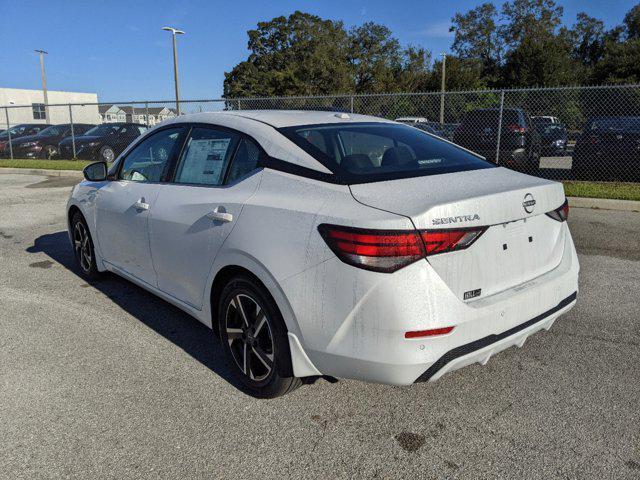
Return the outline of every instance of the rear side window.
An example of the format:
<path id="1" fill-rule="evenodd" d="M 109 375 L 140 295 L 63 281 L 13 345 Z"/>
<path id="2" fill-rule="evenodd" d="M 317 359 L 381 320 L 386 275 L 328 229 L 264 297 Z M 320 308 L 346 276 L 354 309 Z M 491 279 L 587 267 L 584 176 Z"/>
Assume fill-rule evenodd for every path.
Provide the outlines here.
<path id="1" fill-rule="evenodd" d="M 183 154 L 174 178 L 175 183 L 206 185 L 221 185 L 230 160 L 239 139 L 238 135 L 230 132 L 208 128 L 197 127 L 192 129 L 191 133 L 184 148 Z"/>
<path id="2" fill-rule="evenodd" d="M 340 177 L 340 181 L 348 183 L 358 183 L 436 174 L 493 167 L 489 162 L 450 143 L 427 134 L 415 128 L 404 125 L 384 123 L 355 123 L 351 124 L 335 124 L 280 128 L 282 133 Z M 324 140 L 324 148 L 307 139 L 316 134 L 321 134 Z"/>
<path id="3" fill-rule="evenodd" d="M 256 169 L 261 156 L 261 152 L 258 146 L 252 141 L 244 137 L 240 142 L 235 156 L 232 162 L 227 179 L 227 183 L 231 183 Z"/>

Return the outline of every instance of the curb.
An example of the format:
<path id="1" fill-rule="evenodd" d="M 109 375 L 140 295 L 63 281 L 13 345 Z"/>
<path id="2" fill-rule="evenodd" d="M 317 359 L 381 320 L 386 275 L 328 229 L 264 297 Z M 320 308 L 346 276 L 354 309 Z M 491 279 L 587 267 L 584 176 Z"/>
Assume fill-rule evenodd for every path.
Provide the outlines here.
<path id="1" fill-rule="evenodd" d="M 640 212 L 640 201 L 623 200 L 579 197 L 568 197 L 570 207 L 579 208 L 584 208 L 609 210 Z"/>
<path id="2" fill-rule="evenodd" d="M 0 174 L 13 174 L 36 175 L 40 175 L 54 177 L 66 177 L 83 178 L 83 174 L 82 171 L 70 170 L 61 170 L 39 169 L 20 168 L 4 167 L 0 167 Z"/>
<path id="3" fill-rule="evenodd" d="M 570 207 L 577 208 L 584 208 L 609 210 L 640 212 L 640 201 L 609 199 L 579 197 L 568 197 Z M 14 168 L 0 167 L 0 174 L 14 174 L 39 175 L 57 177 L 72 177 L 82 179 L 83 175 L 81 171 L 69 170 L 28 169 L 26 168 Z"/>

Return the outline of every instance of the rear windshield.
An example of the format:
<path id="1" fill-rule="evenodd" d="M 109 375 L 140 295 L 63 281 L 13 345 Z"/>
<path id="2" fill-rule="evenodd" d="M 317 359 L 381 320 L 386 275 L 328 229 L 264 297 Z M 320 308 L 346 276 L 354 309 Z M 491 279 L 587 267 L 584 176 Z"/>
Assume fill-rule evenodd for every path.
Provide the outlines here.
<path id="1" fill-rule="evenodd" d="M 403 125 L 379 123 L 355 123 L 351 124 L 299 126 L 279 129 L 282 133 L 336 174 L 347 183 L 359 183 L 472 170 L 493 167 L 491 163 L 452 144 L 429 135 L 418 129 Z"/>

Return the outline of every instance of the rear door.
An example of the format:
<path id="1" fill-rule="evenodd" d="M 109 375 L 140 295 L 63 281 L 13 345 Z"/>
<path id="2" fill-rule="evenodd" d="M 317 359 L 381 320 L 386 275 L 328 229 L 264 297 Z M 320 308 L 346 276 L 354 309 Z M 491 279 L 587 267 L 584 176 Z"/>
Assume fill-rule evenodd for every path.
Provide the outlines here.
<path id="1" fill-rule="evenodd" d="M 198 309 L 202 309 L 203 295 L 213 259 L 238 220 L 244 204 L 257 189 L 260 176 L 256 169 L 260 151 L 254 142 L 236 132 L 221 128 L 195 125 L 191 130 L 181 156 L 175 167 L 171 182 L 161 186 L 150 220 L 150 242 L 153 262 L 158 278 L 158 287 L 166 293 Z"/>
<path id="2" fill-rule="evenodd" d="M 153 268 L 149 246 L 148 219 L 154 208 L 160 183 L 165 176 L 172 157 L 176 155 L 182 140 L 183 127 L 174 127 L 161 130 L 145 139 L 122 159 L 117 174 L 117 178 L 98 190 L 96 202 L 96 222 L 98 246 L 103 257 L 106 262 L 152 286 L 156 286 L 156 276 Z"/>

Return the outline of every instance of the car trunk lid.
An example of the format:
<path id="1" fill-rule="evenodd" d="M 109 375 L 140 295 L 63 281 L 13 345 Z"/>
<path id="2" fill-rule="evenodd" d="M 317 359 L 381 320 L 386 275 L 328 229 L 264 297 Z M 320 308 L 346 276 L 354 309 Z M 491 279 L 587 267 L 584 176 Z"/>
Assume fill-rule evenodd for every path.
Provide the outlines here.
<path id="1" fill-rule="evenodd" d="M 448 286 L 459 298 L 464 299 L 466 293 L 479 290 L 482 297 L 526 282 L 556 267 L 561 260 L 564 242 L 562 224 L 544 214 L 561 206 L 565 199 L 563 188 L 560 183 L 520 174 L 504 168 L 494 168 L 373 183 L 352 185 L 350 190 L 357 201 L 369 206 L 410 217 L 417 229 L 457 229 L 483 226 L 487 228 L 483 235 L 467 249 L 429 256 L 428 261 Z"/>

